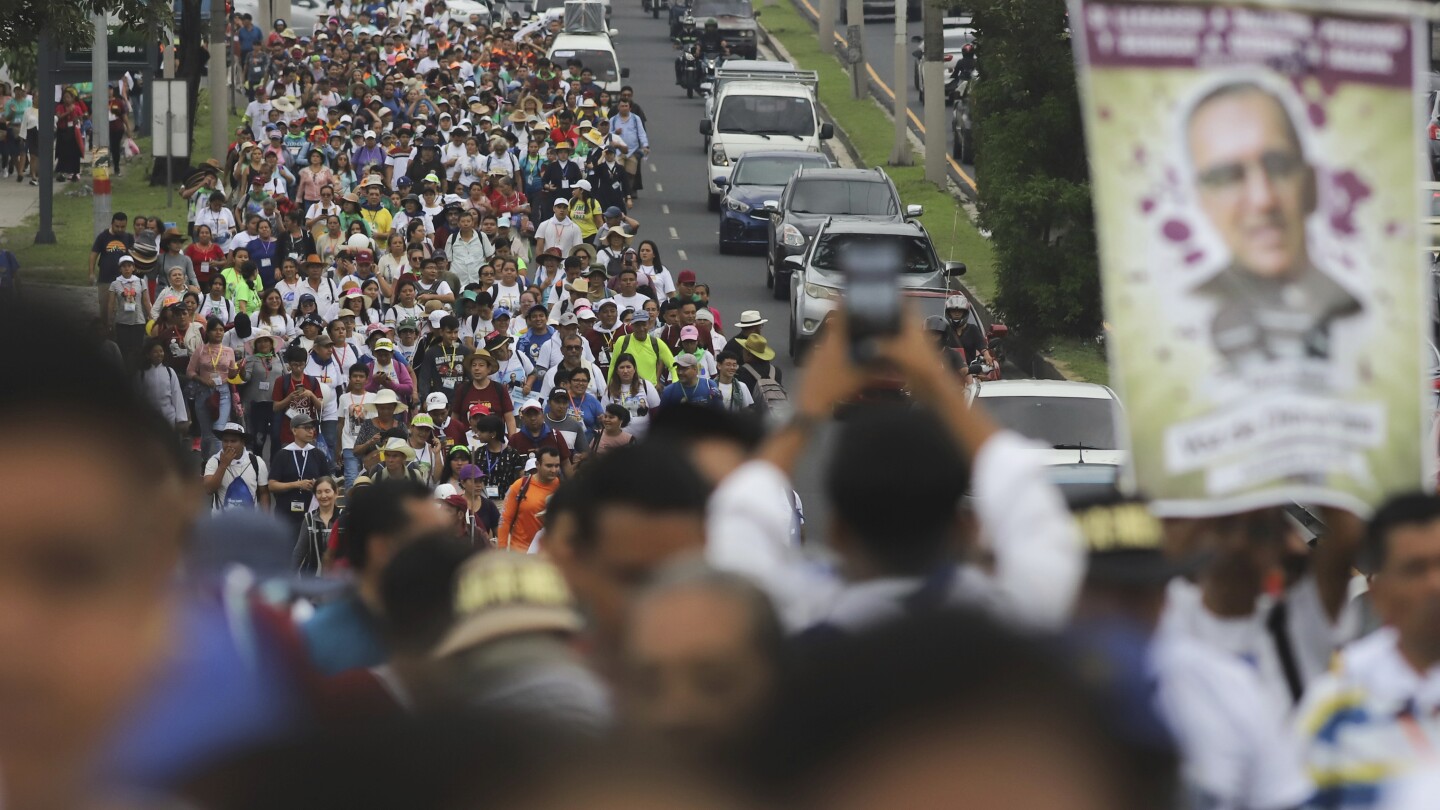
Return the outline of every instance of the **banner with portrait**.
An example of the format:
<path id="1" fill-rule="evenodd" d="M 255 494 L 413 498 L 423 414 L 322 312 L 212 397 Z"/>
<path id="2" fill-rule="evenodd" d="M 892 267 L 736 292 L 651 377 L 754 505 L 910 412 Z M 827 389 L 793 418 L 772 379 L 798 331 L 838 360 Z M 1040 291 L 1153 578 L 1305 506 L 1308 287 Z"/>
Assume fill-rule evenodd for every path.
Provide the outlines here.
<path id="1" fill-rule="evenodd" d="M 1421 214 L 1421 184 L 1431 178 L 1422 150 L 1424 86 L 1416 87 L 1429 37 L 1403 6 L 1355 2 L 1333 12 L 1302 5 L 1072 0 L 1070 8 L 1097 225 L 1112 378 L 1125 408 L 1131 455 L 1125 477 L 1164 514 L 1200 516 L 1292 502 L 1341 506 L 1364 513 L 1389 495 L 1420 488 L 1436 451 L 1429 427 L 1429 276 Z"/>

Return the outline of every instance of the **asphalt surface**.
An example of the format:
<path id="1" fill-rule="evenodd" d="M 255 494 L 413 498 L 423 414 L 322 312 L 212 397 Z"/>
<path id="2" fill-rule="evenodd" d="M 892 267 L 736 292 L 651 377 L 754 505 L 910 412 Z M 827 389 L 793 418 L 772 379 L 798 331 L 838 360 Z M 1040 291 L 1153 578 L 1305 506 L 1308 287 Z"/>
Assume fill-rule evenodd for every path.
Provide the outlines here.
<path id="1" fill-rule="evenodd" d="M 722 256 L 718 249 L 719 214 L 707 210 L 705 174 L 708 159 L 698 127 L 703 111 L 703 98 L 686 99 L 683 89 L 674 84 L 673 63 L 677 52 L 671 47 L 665 15 L 655 20 L 641 10 L 639 0 L 613 0 L 612 26 L 620 31 L 614 42 L 621 66 L 631 72 L 628 80 L 645 114 L 651 150 L 644 167 L 643 188 L 632 213 L 642 224 L 637 238 L 656 241 L 662 260 L 674 275 L 691 268 L 700 282 L 711 286 L 711 303 L 724 319 L 723 333 L 732 336 L 741 311 L 755 309 L 770 321 L 762 331 L 775 349 L 784 385 L 793 393 L 802 376 L 788 358 L 788 302 L 774 301 L 765 283 L 764 254 Z M 805 506 L 809 537 L 823 533 L 825 504 L 820 492 L 821 471 L 831 436 L 826 430 L 800 465 L 796 488 Z"/>

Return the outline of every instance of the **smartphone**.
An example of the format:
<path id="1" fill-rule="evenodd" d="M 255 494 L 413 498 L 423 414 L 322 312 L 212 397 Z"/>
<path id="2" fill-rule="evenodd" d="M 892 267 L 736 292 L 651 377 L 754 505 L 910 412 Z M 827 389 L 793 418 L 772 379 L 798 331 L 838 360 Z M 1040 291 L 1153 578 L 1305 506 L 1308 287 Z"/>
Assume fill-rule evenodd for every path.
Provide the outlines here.
<path id="1" fill-rule="evenodd" d="M 900 246 L 890 239 L 882 241 L 855 241 L 845 246 L 838 258 L 840 267 L 846 276 L 845 305 L 848 318 L 851 353 L 857 363 L 870 363 L 877 357 L 879 340 L 898 334 L 900 324 L 901 292 L 899 277 L 904 259 Z"/>

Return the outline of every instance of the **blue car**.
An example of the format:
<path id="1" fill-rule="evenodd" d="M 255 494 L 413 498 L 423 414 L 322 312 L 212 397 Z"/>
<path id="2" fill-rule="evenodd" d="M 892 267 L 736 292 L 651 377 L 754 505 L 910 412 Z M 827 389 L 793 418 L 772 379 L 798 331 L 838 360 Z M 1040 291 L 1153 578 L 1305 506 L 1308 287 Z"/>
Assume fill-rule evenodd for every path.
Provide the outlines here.
<path id="1" fill-rule="evenodd" d="M 776 203 L 792 175 L 802 169 L 830 168 L 833 164 L 825 155 L 813 152 L 773 150 L 746 152 L 737 159 L 728 180 L 721 180 L 723 195 L 720 204 L 719 249 L 722 254 L 734 252 L 738 248 L 764 249 L 769 245 L 772 207 L 767 207 L 766 203 Z"/>

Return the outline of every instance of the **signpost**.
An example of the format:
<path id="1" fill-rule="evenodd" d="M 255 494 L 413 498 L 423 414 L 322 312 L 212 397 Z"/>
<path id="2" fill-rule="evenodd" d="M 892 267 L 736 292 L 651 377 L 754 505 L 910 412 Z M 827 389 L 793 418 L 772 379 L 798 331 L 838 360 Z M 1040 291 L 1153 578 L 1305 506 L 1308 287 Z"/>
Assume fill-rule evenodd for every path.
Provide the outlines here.
<path id="1" fill-rule="evenodd" d="M 181 79 L 171 80 L 159 80 L 152 82 L 152 145 L 154 158 L 166 160 L 167 206 L 173 201 L 173 175 L 175 158 L 189 159 L 189 129 L 186 80 Z"/>

